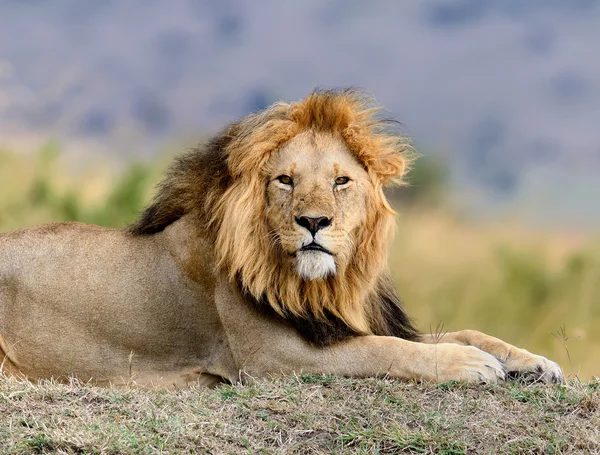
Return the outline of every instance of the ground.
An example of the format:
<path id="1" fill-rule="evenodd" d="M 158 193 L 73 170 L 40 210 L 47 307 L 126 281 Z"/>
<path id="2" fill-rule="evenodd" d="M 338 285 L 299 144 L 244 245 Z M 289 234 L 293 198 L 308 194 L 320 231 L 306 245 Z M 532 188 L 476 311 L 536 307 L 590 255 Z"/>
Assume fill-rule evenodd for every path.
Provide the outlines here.
<path id="1" fill-rule="evenodd" d="M 228 454 L 415 453 L 457 454 L 470 453 L 544 453 L 600 453 L 600 379 L 584 383 L 575 378 L 561 385 L 526 384 L 510 382 L 497 386 L 471 386 L 455 383 L 437 385 L 407 384 L 383 378 L 358 380 L 325 376 L 303 375 L 280 379 L 262 380 L 243 386 L 224 385 L 215 389 L 192 388 L 183 390 L 151 391 L 131 387 L 106 389 L 78 383 L 60 384 L 50 381 L 34 384 L 0 377 L 0 454 L 52 453 L 141 454 L 169 454 L 192 453 Z"/>

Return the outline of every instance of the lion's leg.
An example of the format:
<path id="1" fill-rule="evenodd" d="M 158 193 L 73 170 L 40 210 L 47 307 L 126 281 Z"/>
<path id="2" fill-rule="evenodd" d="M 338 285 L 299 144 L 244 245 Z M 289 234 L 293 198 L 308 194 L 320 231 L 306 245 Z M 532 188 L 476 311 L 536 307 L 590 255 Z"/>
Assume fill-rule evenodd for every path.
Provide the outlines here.
<path id="1" fill-rule="evenodd" d="M 401 379 L 440 382 L 452 380 L 494 383 L 504 378 L 504 371 L 500 362 L 491 355 L 473 347 L 450 344 L 435 346 L 387 336 L 357 336 L 346 341 L 326 346 L 315 346 L 305 341 L 292 326 L 281 320 L 263 314 L 257 311 L 226 283 L 218 286 L 216 298 L 217 308 L 228 339 L 228 344 L 241 378 L 256 377 L 304 372 L 322 374 L 333 374 L 351 377 L 370 377 L 385 375 Z"/>
<path id="2" fill-rule="evenodd" d="M 492 356 L 474 347 L 449 344 L 433 346 L 392 337 L 370 336 L 360 336 L 332 346 L 314 348 L 298 338 L 294 351 L 285 353 L 288 364 L 287 371 L 300 370 L 342 375 L 352 377 L 371 377 L 385 375 L 400 379 L 432 382 L 461 381 L 476 383 L 495 383 L 504 378 L 504 371 L 500 363 Z"/>
<path id="3" fill-rule="evenodd" d="M 423 335 L 420 341 L 430 344 L 442 343 L 440 344 L 450 343 L 465 346 L 474 346 L 492 355 L 501 361 L 509 375 L 513 375 L 517 376 L 521 375 L 532 376 L 544 382 L 561 382 L 563 379 L 563 374 L 559 365 L 541 356 L 531 353 L 524 349 L 518 348 L 499 339 L 474 330 L 465 330 L 461 331 L 447 333 L 439 337 L 434 334 Z"/>

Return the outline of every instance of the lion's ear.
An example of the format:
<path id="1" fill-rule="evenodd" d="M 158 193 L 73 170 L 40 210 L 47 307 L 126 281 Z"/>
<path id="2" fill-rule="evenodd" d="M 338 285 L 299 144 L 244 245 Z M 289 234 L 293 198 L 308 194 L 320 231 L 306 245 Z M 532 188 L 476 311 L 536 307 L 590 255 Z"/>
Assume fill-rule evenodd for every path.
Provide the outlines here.
<path id="1" fill-rule="evenodd" d="M 395 185 L 406 185 L 405 177 L 410 169 L 415 157 L 415 155 L 408 143 L 397 141 L 392 142 L 396 142 L 384 148 L 378 155 L 378 163 L 374 166 L 374 170 L 384 186 Z"/>
<path id="2" fill-rule="evenodd" d="M 343 138 L 348 146 L 364 164 L 366 169 L 375 175 L 381 184 L 385 186 L 394 184 L 399 185 L 405 184 L 404 178 L 416 156 L 408 138 L 403 135 L 399 123 L 391 119 L 380 117 L 376 115 L 379 109 L 375 108 L 358 112 L 355 121 L 341 132 Z"/>
<path id="3" fill-rule="evenodd" d="M 374 136 L 373 148 L 376 150 L 377 159 L 373 166 L 384 186 L 393 185 L 406 185 L 405 177 L 410 170 L 413 163 L 418 156 L 411 144 L 410 139 L 403 134 L 403 129 L 402 124 L 392 119 L 386 118 L 378 118 L 373 130 L 377 132 Z"/>

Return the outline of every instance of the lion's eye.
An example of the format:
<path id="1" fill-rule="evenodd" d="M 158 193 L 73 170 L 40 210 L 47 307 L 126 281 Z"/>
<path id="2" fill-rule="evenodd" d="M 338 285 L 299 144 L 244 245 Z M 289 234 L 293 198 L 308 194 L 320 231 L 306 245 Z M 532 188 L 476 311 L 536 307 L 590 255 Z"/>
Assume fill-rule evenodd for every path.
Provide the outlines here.
<path id="1" fill-rule="evenodd" d="M 293 180 L 290 176 L 286 175 L 282 175 L 276 178 L 281 183 L 285 185 L 292 185 L 293 181 Z"/>
<path id="2" fill-rule="evenodd" d="M 347 177 L 343 176 L 344 177 L 339 177 L 335 179 L 335 184 L 339 186 L 339 185 L 343 185 L 349 182 L 351 180 Z"/>

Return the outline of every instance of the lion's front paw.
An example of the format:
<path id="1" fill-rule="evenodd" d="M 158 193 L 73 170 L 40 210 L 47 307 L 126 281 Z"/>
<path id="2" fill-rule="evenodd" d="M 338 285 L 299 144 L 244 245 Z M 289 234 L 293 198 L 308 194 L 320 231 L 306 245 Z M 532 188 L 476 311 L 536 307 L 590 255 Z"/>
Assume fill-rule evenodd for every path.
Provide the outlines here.
<path id="1" fill-rule="evenodd" d="M 437 361 L 436 375 L 435 379 L 439 382 L 444 382 L 453 380 L 474 383 L 479 383 L 494 384 L 505 379 L 505 371 L 503 365 L 493 356 L 477 348 L 470 346 L 463 346 L 452 344 L 438 344 L 436 347 L 437 351 L 436 355 Z"/>
<path id="2" fill-rule="evenodd" d="M 551 383 L 558 383 L 562 382 L 564 378 L 562 370 L 558 364 L 542 356 L 536 355 L 524 350 L 519 350 L 518 354 L 510 357 L 504 362 L 504 366 L 507 372 L 509 377 L 530 380 L 538 382 Z"/>

